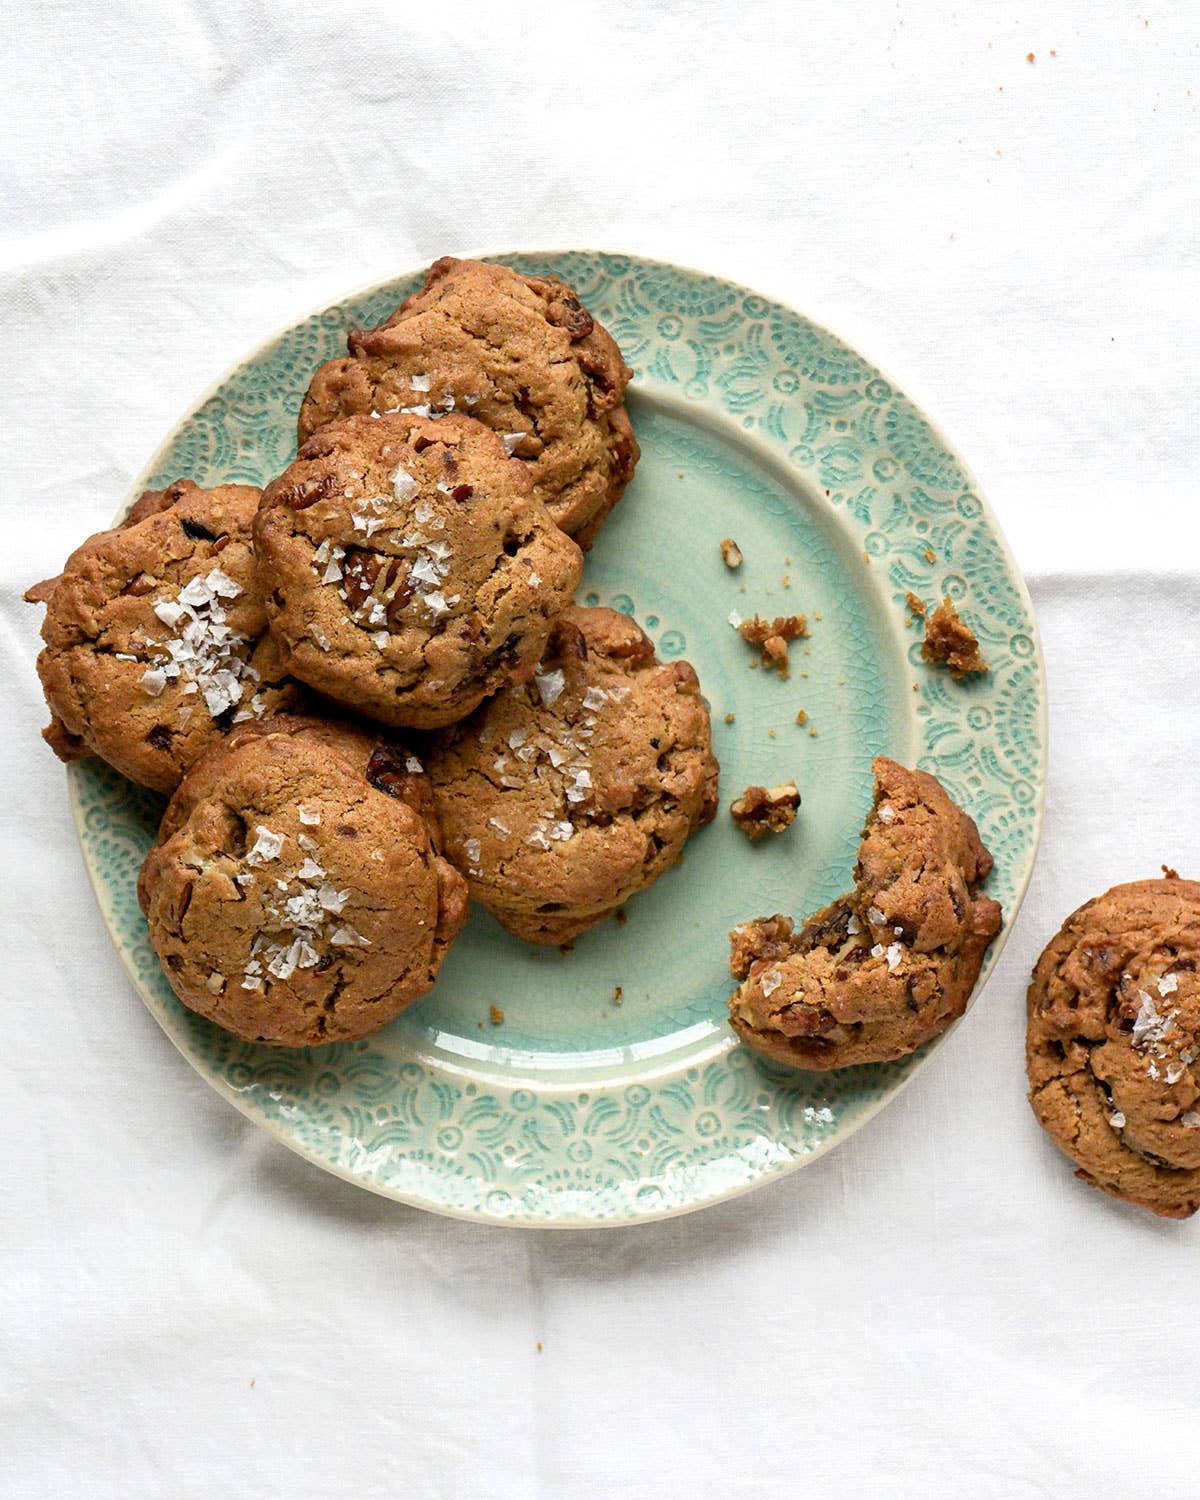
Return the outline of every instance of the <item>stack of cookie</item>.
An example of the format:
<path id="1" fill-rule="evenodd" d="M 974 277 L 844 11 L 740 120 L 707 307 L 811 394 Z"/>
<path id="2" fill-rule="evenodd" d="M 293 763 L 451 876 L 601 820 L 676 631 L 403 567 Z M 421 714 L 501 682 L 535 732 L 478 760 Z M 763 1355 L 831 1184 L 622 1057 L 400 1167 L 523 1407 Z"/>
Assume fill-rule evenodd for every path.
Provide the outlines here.
<path id="1" fill-rule="evenodd" d="M 203 491 L 185 479 L 142 498 L 119 527 L 92 537 L 27 598 L 47 605 L 39 670 L 53 719 L 45 737 L 63 760 L 98 755 L 135 781 L 172 795 L 138 887 L 153 943 L 179 999 L 243 1038 L 297 1047 L 359 1037 L 382 1025 L 431 987 L 473 896 L 513 932 L 534 943 L 560 943 L 602 919 L 673 864 L 690 834 L 715 813 L 717 767 L 696 674 L 685 662 L 663 667 L 635 623 L 608 610 L 573 607 L 584 554 L 631 477 L 639 454 L 623 401 L 631 373 L 614 342 L 564 283 L 482 263 L 444 259 L 381 327 L 351 334 L 348 354 L 317 369 L 300 412 L 297 459 L 262 492 L 236 484 Z"/>

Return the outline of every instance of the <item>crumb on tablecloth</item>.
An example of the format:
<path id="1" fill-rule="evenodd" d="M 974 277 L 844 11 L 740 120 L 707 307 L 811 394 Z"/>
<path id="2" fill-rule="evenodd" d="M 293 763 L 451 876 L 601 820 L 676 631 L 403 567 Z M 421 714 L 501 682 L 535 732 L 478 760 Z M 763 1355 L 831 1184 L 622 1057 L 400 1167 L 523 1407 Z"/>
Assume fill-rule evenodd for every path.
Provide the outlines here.
<path id="1" fill-rule="evenodd" d="M 767 833 L 780 833 L 793 823 L 802 799 L 793 781 L 769 789 L 755 785 L 749 786 L 732 804 L 730 810 L 732 818 L 740 830 L 754 842 Z"/>

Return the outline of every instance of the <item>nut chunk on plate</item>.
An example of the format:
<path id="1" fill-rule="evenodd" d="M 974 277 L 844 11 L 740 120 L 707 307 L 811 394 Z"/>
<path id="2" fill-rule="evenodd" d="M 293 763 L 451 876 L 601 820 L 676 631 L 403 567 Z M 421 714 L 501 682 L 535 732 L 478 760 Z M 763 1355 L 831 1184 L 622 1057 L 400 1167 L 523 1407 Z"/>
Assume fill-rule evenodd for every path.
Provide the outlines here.
<path id="1" fill-rule="evenodd" d="M 790 918 L 778 915 L 743 924 L 731 933 L 731 972 L 742 983 L 729 1002 L 731 1024 L 744 1043 L 774 1060 L 802 1068 L 827 1069 L 899 1058 L 942 1031 L 964 1012 L 987 949 L 1002 924 L 999 904 L 977 893 L 993 864 L 972 819 L 953 803 L 936 778 L 881 757 L 874 762 L 875 794 L 861 843 L 853 890 L 810 918 L 797 933 Z"/>
<path id="2" fill-rule="evenodd" d="M 369 732 L 327 720 L 281 717 L 234 729 L 191 769 L 168 805 L 156 843 L 144 863 L 137 892 L 168 981 L 183 1004 L 245 1040 L 299 1047 L 358 1038 L 378 1029 L 432 987 L 446 952 L 466 917 L 466 889 L 460 876 L 439 854 L 427 779 L 416 757 Z"/>

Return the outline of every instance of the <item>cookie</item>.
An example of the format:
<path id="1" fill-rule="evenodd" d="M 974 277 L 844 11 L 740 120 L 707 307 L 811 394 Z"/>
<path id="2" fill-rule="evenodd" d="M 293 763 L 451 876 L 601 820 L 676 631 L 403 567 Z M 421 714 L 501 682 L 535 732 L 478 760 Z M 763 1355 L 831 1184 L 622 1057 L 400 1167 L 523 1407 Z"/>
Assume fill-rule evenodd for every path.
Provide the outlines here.
<path id="1" fill-rule="evenodd" d="M 324 720 L 287 716 L 236 728 L 189 770 L 167 807 L 156 843 L 144 863 L 137 889 L 152 941 L 172 988 L 183 1004 L 245 1040 L 299 1048 L 362 1037 L 384 1025 L 431 988 L 449 946 L 466 917 L 466 889 L 461 877 L 437 852 L 428 783 L 416 758 L 361 728 Z"/>
<path id="2" fill-rule="evenodd" d="M 1117 886 L 1075 910 L 1041 955 L 1028 990 L 1027 1062 L 1031 1105 L 1041 1125 L 1059 1148 L 1077 1165 L 1077 1176 L 1115 1196 L 1167 1217 L 1187 1217 L 1200 1205 L 1200 883 L 1172 876 Z"/>
<path id="3" fill-rule="evenodd" d="M 319 367 L 301 407 L 298 426 L 301 444 L 319 427 L 351 415 L 398 409 L 433 415 L 452 410 L 466 411 L 493 429 L 529 468 L 536 496 L 545 503 L 556 523 L 587 548 L 632 476 L 639 452 L 624 405 L 624 393 L 631 376 L 612 337 L 596 323 L 569 286 L 551 277 L 526 276 L 504 266 L 446 257 L 434 263 L 421 290 L 406 300 L 380 327 L 350 333 L 347 355 Z"/>
<path id="4" fill-rule="evenodd" d="M 61 575 L 30 588 L 24 598 L 47 605 L 38 671 L 53 719 L 43 736 L 64 761 L 97 755 L 132 780 L 166 793 L 174 789 L 185 770 L 232 725 L 300 704 L 300 688 L 288 680 L 280 652 L 270 639 L 252 553 L 251 528 L 261 493 L 255 488 L 233 484 L 205 490 L 183 479 L 160 491 L 145 492 L 119 527 L 93 535 L 70 556 Z"/>
<path id="5" fill-rule="evenodd" d="M 322 429 L 305 444 L 295 462 L 265 490 L 253 533 L 272 632 L 293 674 L 341 704 L 391 725 L 434 728 L 462 719 L 498 688 L 530 677 L 546 643 L 552 618 L 569 602 L 582 572 L 582 554 L 532 494 L 527 468 L 507 455 L 497 434 L 470 418 L 454 414 L 438 420 L 396 412 L 379 418 L 357 417 Z"/>
<path id="6" fill-rule="evenodd" d="M 791 919 L 778 915 L 744 924 L 731 933 L 731 971 L 741 984 L 728 1003 L 732 1027 L 744 1043 L 775 1061 L 812 1070 L 896 1059 L 913 1051 L 964 1013 L 988 947 L 1002 925 L 1000 905 L 977 892 L 993 866 L 972 819 L 955 805 L 935 777 L 879 756 L 874 763 L 874 802 L 863 832 L 853 890 L 808 919 L 798 933 Z"/>
<path id="7" fill-rule="evenodd" d="M 662 875 L 678 858 L 689 835 L 716 813 L 718 767 L 711 750 L 709 718 L 693 667 L 682 661 L 660 665 L 648 638 L 629 617 L 604 608 L 570 608 L 558 621 L 537 674 L 529 684 L 504 690 L 464 723 L 438 736 L 426 759 L 449 856 L 466 876 L 473 896 L 516 936 L 538 944 L 563 943 L 601 920 Z"/>

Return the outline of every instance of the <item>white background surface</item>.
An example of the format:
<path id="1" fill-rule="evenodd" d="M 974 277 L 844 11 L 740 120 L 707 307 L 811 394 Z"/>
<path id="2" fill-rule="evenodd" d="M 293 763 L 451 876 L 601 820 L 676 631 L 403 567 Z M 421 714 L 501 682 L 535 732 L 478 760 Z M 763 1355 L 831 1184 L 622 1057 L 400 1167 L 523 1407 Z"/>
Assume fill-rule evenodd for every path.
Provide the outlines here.
<path id="1" fill-rule="evenodd" d="M 1021 1004 L 1030 963 L 1067 910 L 1112 882 L 1200 864 L 1193 762 L 1200 725 L 1200 572 L 1196 559 L 1199 17 L 1187 2 L 1148 10 L 1107 0 L 1011 5 L 627 3 L 81 3 L 11 7 L 0 57 L 0 315 L 6 411 L 0 427 L 3 913 L 5 935 L 4 1168 L 0 1178 L 0 1489 L 7 1497 L 632 1496 L 1011 1497 L 1194 1494 L 1200 1368 L 1191 1347 L 1200 1225 L 1156 1222 L 1082 1187 L 1040 1134 L 1024 1101 Z M 505 1232 L 440 1220 L 372 1197 L 305 1165 L 240 1118 L 190 1071 L 140 1004 L 108 944 L 74 847 L 62 771 L 36 736 L 45 718 L 32 667 L 38 618 L 17 596 L 109 517 L 166 429 L 209 381 L 268 331 L 352 287 L 444 252 L 510 244 L 604 245 L 696 263 L 782 297 L 859 343 L 940 420 L 978 473 L 1032 582 L 1050 671 L 1053 755 L 1043 856 L 1015 933 L 979 1005 L 901 1099 L 842 1148 L 788 1179 L 693 1218 L 599 1233 Z"/>

